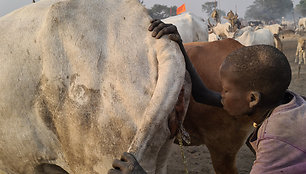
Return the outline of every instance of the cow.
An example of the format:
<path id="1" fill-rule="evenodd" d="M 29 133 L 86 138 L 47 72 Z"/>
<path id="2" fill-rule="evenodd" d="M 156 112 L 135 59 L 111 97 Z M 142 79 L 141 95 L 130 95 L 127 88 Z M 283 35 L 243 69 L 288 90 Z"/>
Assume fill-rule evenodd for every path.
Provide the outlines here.
<path id="1" fill-rule="evenodd" d="M 304 61 L 304 64 L 306 64 L 306 51 L 305 53 L 306 45 L 306 41 L 305 43 L 306 38 L 304 37 L 300 37 L 298 40 L 297 48 L 296 50 L 295 63 L 298 63 L 298 77 L 300 77 L 300 73 L 301 65 Z"/>
<path id="2" fill-rule="evenodd" d="M 186 117 L 184 122 L 184 126 L 191 137 L 191 145 L 200 145 L 204 144 L 208 147 L 214 168 L 216 174 L 233 174 L 238 173 L 235 162 L 235 158 L 238 151 L 244 143 L 248 134 L 253 130 L 251 120 L 248 116 L 240 117 L 233 117 L 226 113 L 223 109 L 202 104 L 195 102 L 193 98 L 191 98 Z M 233 39 L 225 39 L 220 41 L 208 42 L 200 42 L 183 44 L 190 59 L 204 83 L 209 89 L 220 92 L 222 90 L 219 72 L 219 67 L 228 54 L 237 49 L 238 49 L 244 46 Z"/>
<path id="3" fill-rule="evenodd" d="M 300 18 L 298 22 L 298 29 L 301 33 L 301 31 L 305 31 L 306 27 L 306 17 L 302 18 Z"/>
<path id="4" fill-rule="evenodd" d="M 249 30 L 245 31 L 241 36 L 234 38 L 238 41 L 245 46 L 248 46 L 262 44 L 274 46 L 274 38 L 272 33 L 267 29 L 259 29 L 255 31 Z"/>
<path id="5" fill-rule="evenodd" d="M 306 55 L 305 57 L 306 51 L 305 53 L 306 45 L 306 41 L 305 43 L 306 37 L 300 37 L 298 40 L 298 42 L 296 52 L 295 63 L 302 64 L 304 62 L 305 65 L 306 63 Z"/>
<path id="6" fill-rule="evenodd" d="M 209 43 L 210 42 L 220 40 L 222 39 L 217 35 L 214 33 L 209 33 L 208 38 Z"/>
<path id="7" fill-rule="evenodd" d="M 228 21 L 227 23 L 222 23 L 224 24 L 219 23 L 218 22 L 216 26 L 212 27 L 212 32 L 216 34 L 218 36 L 223 39 L 230 38 L 232 38 L 234 33 L 235 32 L 232 32 L 230 31 L 231 25 Z"/>
<path id="8" fill-rule="evenodd" d="M 281 51 L 283 51 L 283 46 L 281 41 L 279 37 L 280 33 L 281 30 L 282 32 L 282 28 L 281 25 L 277 24 L 272 24 L 274 25 L 266 25 L 262 28 L 269 29 L 273 35 L 274 39 L 274 46 L 280 50 Z"/>
<path id="9" fill-rule="evenodd" d="M 274 25 L 264 25 L 264 27 L 262 27 L 270 30 L 272 34 L 276 34 L 279 35 L 279 34 L 282 29 L 281 25 L 277 24 L 272 24 Z"/>
<path id="10" fill-rule="evenodd" d="M 208 28 L 207 23 L 195 15 L 189 12 L 178 15 L 161 20 L 165 23 L 170 23 L 175 25 L 184 43 L 193 42 L 208 41 Z"/>
<path id="11" fill-rule="evenodd" d="M 256 45 L 259 44 L 263 44 L 275 46 L 273 34 L 267 29 L 261 29 L 255 30 L 250 26 L 239 29 L 234 32 L 230 32 L 230 23 L 220 24 L 218 23 L 214 28 L 213 26 L 212 30 L 215 35 L 210 36 L 210 41 L 212 41 L 216 40 L 216 36 L 217 36 L 223 39 L 228 38 L 232 38 L 238 41 L 242 44 L 246 46 Z M 282 43 L 277 42 L 278 44 L 276 45 L 280 45 Z M 280 39 L 276 39 L 278 41 L 280 41 Z"/>
<path id="12" fill-rule="evenodd" d="M 1 39 L 0 66 L 0 173 L 47 174 L 61 173 L 80 174 L 105 174 L 111 167 L 111 162 L 125 151 L 132 152 L 149 174 L 166 173 L 166 162 L 172 142 L 168 121 L 173 112 L 185 79 L 185 65 L 183 56 L 178 45 L 166 37 L 159 39 L 153 38 L 147 29 L 150 23 L 150 18 L 145 8 L 136 0 L 41 0 L 0 18 Z M 187 83 L 184 87 L 184 102 L 179 102 L 187 107 L 190 96 L 190 88 Z"/>

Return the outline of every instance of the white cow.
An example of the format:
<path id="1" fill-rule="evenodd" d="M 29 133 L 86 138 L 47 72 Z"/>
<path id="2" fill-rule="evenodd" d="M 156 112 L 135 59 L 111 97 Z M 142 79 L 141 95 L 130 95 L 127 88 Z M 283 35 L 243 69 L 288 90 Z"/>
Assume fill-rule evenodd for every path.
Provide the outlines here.
<path id="1" fill-rule="evenodd" d="M 165 23 L 169 23 L 173 24 L 177 27 L 178 31 L 179 32 L 184 43 L 192 42 L 207 41 L 208 41 L 208 28 L 207 23 L 195 15 L 189 12 L 188 13 L 184 13 L 179 15 L 167 18 L 162 20 Z"/>
<path id="2" fill-rule="evenodd" d="M 242 35 L 244 32 L 249 31 L 255 31 L 253 27 L 249 26 L 245 26 L 247 27 L 242 27 L 244 28 L 238 29 L 239 30 L 235 31 L 234 36 L 234 38 L 236 38 Z"/>
<path id="3" fill-rule="evenodd" d="M 221 40 L 221 38 L 217 35 L 214 33 L 210 33 L 208 36 L 208 41 L 211 42 L 219 40 Z"/>
<path id="4" fill-rule="evenodd" d="M 302 18 L 300 18 L 298 22 L 298 27 L 299 31 L 305 31 L 306 27 L 306 17 Z"/>
<path id="5" fill-rule="evenodd" d="M 274 45 L 277 49 L 278 48 L 281 52 L 283 49 L 282 43 L 279 37 L 279 34 L 282 29 L 281 25 L 277 24 L 272 24 L 274 25 L 266 25 L 262 28 L 268 29 L 270 30 L 274 37 Z"/>
<path id="6" fill-rule="evenodd" d="M 235 33 L 231 32 L 230 31 L 231 24 L 228 22 L 226 23 L 222 23 L 224 24 L 218 23 L 217 24 L 217 25 L 212 28 L 212 32 L 216 34 L 219 37 L 224 38 L 222 39 L 229 38 L 233 38 L 233 34 Z"/>
<path id="7" fill-rule="evenodd" d="M 249 30 L 245 31 L 242 35 L 234 39 L 240 42 L 242 44 L 246 46 L 248 46 L 262 44 L 274 46 L 274 38 L 271 32 L 267 29 L 260 29 L 255 31 Z"/>
<path id="8" fill-rule="evenodd" d="M 161 39 L 152 38 L 147 29 L 150 23 L 150 19 L 144 7 L 136 0 L 43 0 L 20 9 L 0 18 L 0 87 L 0 172 L 7 174 L 16 173 L 29 174 L 40 173 L 49 174 L 60 173 L 81 174 L 105 174 L 111 166 L 112 159 L 119 157 L 122 152 L 128 151 L 134 154 L 148 173 L 165 173 L 167 156 L 173 140 L 169 139 L 168 116 L 172 112 L 183 84 L 185 75 L 185 66 L 184 59 L 177 44 L 166 37 Z M 189 93 L 185 88 L 187 98 Z"/>
<path id="9" fill-rule="evenodd" d="M 272 34 L 274 34 L 279 35 L 279 34 L 282 29 L 281 25 L 277 24 L 272 24 L 274 25 L 266 25 L 262 28 L 269 29 L 270 30 Z"/>
<path id="10" fill-rule="evenodd" d="M 245 27 L 234 32 L 229 32 L 230 23 L 226 23 L 224 24 L 219 24 L 213 28 L 213 32 L 218 36 L 220 36 L 224 35 L 226 39 L 227 38 L 233 38 L 238 41 L 242 44 L 246 46 L 250 46 L 252 45 L 263 44 L 270 45 L 274 46 L 274 38 L 272 33 L 267 29 L 259 29 L 255 31 L 252 26 Z"/>

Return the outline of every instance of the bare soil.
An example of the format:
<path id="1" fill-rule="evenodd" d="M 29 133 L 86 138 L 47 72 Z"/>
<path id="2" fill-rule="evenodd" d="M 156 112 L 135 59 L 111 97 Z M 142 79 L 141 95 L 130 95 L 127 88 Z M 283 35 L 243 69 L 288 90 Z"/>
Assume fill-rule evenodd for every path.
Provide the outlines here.
<path id="1" fill-rule="evenodd" d="M 294 92 L 301 95 L 306 96 L 306 65 L 301 65 L 301 71 L 299 79 L 298 76 L 298 65 L 294 62 L 297 43 L 298 35 L 287 35 L 282 39 L 283 47 L 283 51 L 286 56 L 287 57 L 292 69 L 292 81 L 289 89 Z M 183 151 L 186 157 L 187 163 L 187 168 L 190 174 L 213 174 L 214 172 L 211 161 L 209 152 L 205 145 L 200 146 L 196 146 L 186 147 L 185 146 Z M 238 154 L 236 163 L 240 174 L 246 174 L 250 172 L 255 157 L 252 153 L 247 146 L 243 146 L 240 150 Z M 173 152 L 168 163 L 168 174 L 186 174 L 185 169 L 182 158 L 180 148 L 178 145 L 174 145 Z"/>

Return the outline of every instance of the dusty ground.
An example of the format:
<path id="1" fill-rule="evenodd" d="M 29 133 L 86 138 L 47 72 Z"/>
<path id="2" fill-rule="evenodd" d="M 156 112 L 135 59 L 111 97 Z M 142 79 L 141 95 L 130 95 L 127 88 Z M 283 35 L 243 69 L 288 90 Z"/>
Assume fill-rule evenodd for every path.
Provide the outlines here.
<path id="1" fill-rule="evenodd" d="M 284 52 L 288 59 L 292 69 L 292 81 L 289 89 L 299 94 L 306 96 L 306 65 L 301 66 L 301 73 L 299 79 L 297 73 L 298 69 L 298 65 L 294 63 L 295 54 L 297 43 L 297 37 L 292 35 L 290 36 L 286 36 L 282 39 L 283 43 Z M 214 172 L 210 158 L 210 155 L 205 145 L 202 146 L 184 147 L 184 153 L 187 159 L 187 168 L 190 174 L 213 174 Z M 246 174 L 250 172 L 252 164 L 255 159 L 255 157 L 247 147 L 243 146 L 240 150 L 237 157 L 237 166 L 240 174 Z M 169 161 L 168 170 L 168 174 L 185 174 L 185 169 L 182 160 L 181 154 L 179 146 L 175 145 L 173 153 Z"/>

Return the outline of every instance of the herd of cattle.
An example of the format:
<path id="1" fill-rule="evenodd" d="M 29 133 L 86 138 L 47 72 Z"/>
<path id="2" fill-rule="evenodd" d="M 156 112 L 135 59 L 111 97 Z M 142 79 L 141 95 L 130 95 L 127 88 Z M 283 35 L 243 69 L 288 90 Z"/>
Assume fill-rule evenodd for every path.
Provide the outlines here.
<path id="1" fill-rule="evenodd" d="M 210 42 L 230 38 L 234 39 L 240 42 L 242 45 L 247 46 L 263 44 L 274 46 L 280 50 L 283 51 L 282 41 L 281 43 L 280 35 L 283 29 L 283 26 L 279 24 L 266 25 L 262 26 L 246 26 L 235 31 L 231 30 L 231 25 L 229 22 L 225 23 L 218 23 L 214 26 L 210 26 L 203 20 L 196 16 L 191 13 L 185 13 L 180 15 L 167 18 L 162 20 L 166 23 L 171 23 L 177 26 L 178 30 L 181 35 L 182 39 L 185 43 L 192 42 L 203 42 L 208 41 Z M 300 37 L 298 40 L 298 45 L 296 51 L 296 57 L 295 62 L 299 64 L 306 64 L 306 60 L 305 51 L 306 47 L 305 43 L 306 37 Z M 306 31 L 306 18 L 300 18 L 298 24 L 296 31 L 297 33 L 301 33 Z"/>
<path id="2" fill-rule="evenodd" d="M 167 160 L 171 152 L 174 139 L 170 137 L 168 122 L 170 115 L 185 114 L 184 126 L 191 137 L 191 145 L 205 144 L 210 152 L 216 174 L 238 173 L 235 162 L 236 155 L 252 128 L 252 122 L 247 116 L 238 118 L 230 116 L 222 109 L 196 103 L 190 95 L 191 83 L 186 72 L 184 58 L 177 44 L 165 37 L 158 39 L 153 38 L 147 30 L 151 20 L 144 7 L 136 0 L 52 0 L 42 0 L 37 3 L 26 6 L 0 18 L 0 43 L 1 47 L 0 60 L 0 174 L 55 174 L 78 173 L 91 174 L 97 173 L 104 174 L 111 168 L 112 159 L 119 157 L 122 152 L 128 151 L 134 154 L 148 174 L 167 174 Z M 217 91 L 221 90 L 220 78 L 218 72 L 218 67 L 229 53 L 241 47 L 258 44 L 267 44 L 282 49 L 279 35 L 281 27 L 277 25 L 265 26 L 261 28 L 246 27 L 232 32 L 229 24 L 218 24 L 210 29 L 204 21 L 189 12 L 163 20 L 167 23 L 172 23 L 176 25 L 184 43 L 187 53 L 207 87 Z M 304 58 L 305 64 L 304 39 L 300 39 L 296 57 Z M 177 105 L 184 109 L 178 112 Z M 178 100 L 181 93 L 183 98 Z"/>

